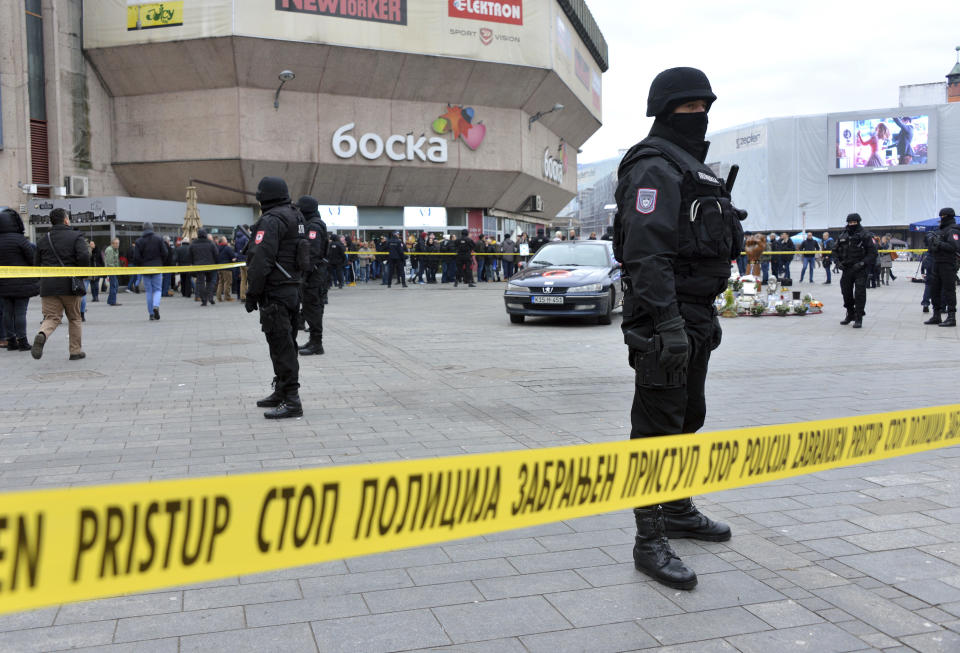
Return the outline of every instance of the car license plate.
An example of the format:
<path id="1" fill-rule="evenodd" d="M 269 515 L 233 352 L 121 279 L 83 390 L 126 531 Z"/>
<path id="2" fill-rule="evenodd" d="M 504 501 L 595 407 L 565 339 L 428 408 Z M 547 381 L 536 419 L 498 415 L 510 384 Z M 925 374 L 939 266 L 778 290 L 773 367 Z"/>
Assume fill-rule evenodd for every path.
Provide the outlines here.
<path id="1" fill-rule="evenodd" d="M 535 304 L 563 304 L 565 299 L 561 296 L 534 296 L 531 301 Z"/>

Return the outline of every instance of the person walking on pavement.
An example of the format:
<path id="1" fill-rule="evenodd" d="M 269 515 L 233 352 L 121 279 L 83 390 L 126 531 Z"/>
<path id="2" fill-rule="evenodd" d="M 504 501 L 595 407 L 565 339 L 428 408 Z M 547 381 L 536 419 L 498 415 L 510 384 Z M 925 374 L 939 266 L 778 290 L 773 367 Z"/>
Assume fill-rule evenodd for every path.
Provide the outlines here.
<path id="1" fill-rule="evenodd" d="M 40 286 L 41 305 L 43 321 L 31 347 L 31 354 L 34 359 L 40 359 L 46 342 L 59 325 L 65 313 L 68 321 L 69 347 L 69 361 L 85 359 L 85 354 L 82 350 L 82 320 L 80 306 L 85 291 L 82 285 L 74 292 L 73 277 L 42 278 Z M 85 238 L 81 233 L 70 228 L 70 216 L 63 208 L 54 208 L 50 214 L 51 230 L 43 237 L 38 239 L 35 264 L 44 267 L 88 267 L 90 251 Z"/>
<path id="2" fill-rule="evenodd" d="M 249 313 L 259 309 L 261 327 L 267 343 L 274 372 L 273 393 L 257 402 L 257 406 L 269 408 L 263 415 L 268 419 L 292 418 L 304 415 L 299 394 L 299 365 L 297 357 L 296 340 L 297 323 L 301 299 L 300 290 L 301 274 L 298 268 L 298 242 L 305 233 L 300 211 L 291 203 L 286 182 L 279 177 L 263 177 L 259 183 L 256 198 L 261 205 L 262 215 L 253 228 L 252 244 L 248 251 L 248 286 L 245 307 Z"/>
<path id="3" fill-rule="evenodd" d="M 956 223 L 954 208 L 946 207 L 939 210 L 940 228 L 928 234 L 927 239 L 928 250 L 932 258 L 930 289 L 931 301 L 933 305 L 933 314 L 924 324 L 946 327 L 956 327 L 956 276 L 960 253 L 960 227 Z M 947 320 L 941 320 L 941 314 L 944 310 L 947 314 Z"/>
<path id="4" fill-rule="evenodd" d="M 134 244 L 134 265 L 138 267 L 161 267 L 167 262 L 170 252 L 165 242 L 154 233 L 152 222 L 143 222 L 143 235 Z M 162 278 L 162 273 L 142 274 L 149 320 L 154 321 L 160 319 L 159 308 L 161 300 Z"/>
<path id="5" fill-rule="evenodd" d="M 230 302 L 234 301 L 232 295 L 233 270 L 229 268 L 218 270 L 217 288 L 216 293 L 217 301 L 226 302 Z M 225 236 L 220 236 L 218 242 L 217 263 L 223 264 L 234 263 L 237 259 L 234 248 L 230 246 L 229 242 Z"/>
<path id="6" fill-rule="evenodd" d="M 747 215 L 732 205 L 728 187 L 704 162 L 709 145 L 705 138 L 710 108 L 716 97 L 704 72 L 693 68 L 671 68 L 657 75 L 650 88 L 646 115 L 656 117 L 648 136 L 628 151 L 619 165 L 613 247 L 616 259 L 622 264 L 625 285 L 622 329 L 635 375 L 635 391 L 631 415 L 631 439 L 695 432 L 704 424 L 706 408 L 704 389 L 710 353 L 719 346 L 722 334 L 712 301 L 726 287 L 731 264 L 745 245 L 740 221 Z M 700 512 L 689 497 L 658 505 L 645 505 L 633 509 L 637 529 L 633 554 L 636 569 L 672 588 L 690 590 L 697 584 L 697 576 L 671 548 L 668 538 L 692 538 L 709 541 L 726 541 L 732 536 L 729 526 L 712 520 Z M 703 227 L 698 233 L 688 228 L 691 205 Z"/>
<path id="7" fill-rule="evenodd" d="M 306 234 L 310 247 L 310 269 L 304 276 L 302 292 L 302 311 L 305 323 L 309 330 L 309 341 L 297 350 L 300 356 L 323 355 L 322 336 L 323 332 L 324 298 L 327 282 L 327 264 L 326 255 L 329 244 L 327 228 L 318 211 L 318 201 L 311 196 L 303 196 L 296 203 L 304 217 Z"/>
<path id="8" fill-rule="evenodd" d="M 813 274 L 815 267 L 815 260 L 816 254 L 820 249 L 820 247 L 814 238 L 812 232 L 808 232 L 804 240 L 800 245 L 799 249 L 804 253 L 802 257 L 802 265 L 800 281 L 802 283 L 804 278 L 804 274 L 809 268 L 809 282 L 814 283 Z"/>
<path id="9" fill-rule="evenodd" d="M 190 239 L 184 238 L 176 249 L 174 259 L 177 266 L 190 266 Z M 181 295 L 185 298 L 190 298 L 194 291 L 194 282 L 193 284 L 194 273 L 180 272 L 180 289 Z"/>
<path id="10" fill-rule="evenodd" d="M 833 254 L 842 271 L 840 285 L 847 316 L 839 323 L 844 326 L 853 322 L 853 328 L 862 328 L 862 322 L 865 311 L 866 291 L 868 268 L 877 260 L 877 249 L 873 234 L 863 229 L 861 216 L 857 213 L 852 213 L 847 216 L 847 225 L 838 238 Z"/>
<path id="11" fill-rule="evenodd" d="M 505 237 L 501 245 L 503 268 L 503 275 L 505 280 L 509 280 L 514 275 L 515 254 L 518 250 L 517 245 L 511 238 L 509 232 Z"/>

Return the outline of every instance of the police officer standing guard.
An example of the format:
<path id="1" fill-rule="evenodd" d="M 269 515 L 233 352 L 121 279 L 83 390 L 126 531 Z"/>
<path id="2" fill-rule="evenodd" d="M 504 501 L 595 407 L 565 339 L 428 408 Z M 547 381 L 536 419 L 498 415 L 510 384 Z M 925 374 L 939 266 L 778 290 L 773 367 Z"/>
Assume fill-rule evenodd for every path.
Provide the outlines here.
<path id="1" fill-rule="evenodd" d="M 838 238 L 832 255 L 841 269 L 840 283 L 846 315 L 845 319 L 839 323 L 844 326 L 853 321 L 853 328 L 861 328 L 865 306 L 866 294 L 867 268 L 876 263 L 878 254 L 872 233 L 863 229 L 861 216 L 855 212 L 847 215 L 847 225 Z"/>
<path id="2" fill-rule="evenodd" d="M 960 253 L 960 228 L 956 223 L 954 208 L 946 207 L 939 211 L 940 227 L 937 231 L 931 232 L 927 235 L 928 250 L 932 258 L 930 281 L 930 295 L 933 306 L 933 315 L 924 324 L 946 327 L 956 327 L 956 284 L 955 279 Z M 945 321 L 941 321 L 941 311 L 945 311 L 948 317 Z"/>
<path id="3" fill-rule="evenodd" d="M 461 230 L 461 237 L 456 242 L 456 275 L 453 287 L 457 287 L 459 283 L 467 283 L 469 287 L 475 287 L 472 276 L 471 259 L 475 246 L 474 242 L 469 236 L 469 232 L 467 229 Z"/>
<path id="4" fill-rule="evenodd" d="M 705 420 L 704 384 L 711 351 L 720 344 L 721 329 L 712 304 L 730 277 L 730 261 L 738 256 L 744 245 L 740 220 L 747 215 L 732 205 L 728 188 L 704 162 L 709 145 L 705 140 L 708 111 L 716 98 L 704 73 L 694 68 L 674 68 L 659 73 L 650 88 L 646 115 L 656 117 L 648 137 L 629 150 L 619 165 L 616 197 L 618 208 L 614 225 L 614 254 L 623 267 L 624 287 L 623 334 L 629 349 L 629 360 L 636 373 L 634 401 L 631 412 L 631 438 L 696 432 Z M 726 541 L 732 536 L 728 526 L 705 517 L 688 498 L 657 505 L 634 508 L 637 532 L 633 554 L 636 568 L 669 587 L 688 590 L 696 586 L 697 578 L 672 549 L 667 538 L 693 538 L 710 541 Z"/>
<path id="5" fill-rule="evenodd" d="M 300 275 L 297 264 L 297 247 L 303 228 L 299 210 L 291 203 L 286 182 L 278 177 L 264 177 L 259 183 L 256 196 L 263 213 L 252 229 L 253 235 L 248 253 L 248 287 L 245 305 L 247 311 L 252 312 L 259 308 L 261 327 L 265 335 L 274 369 L 273 392 L 267 397 L 257 402 L 258 406 L 271 408 L 263 414 L 268 420 L 303 416 L 299 395 L 298 366 L 296 343 L 296 325 L 300 302 Z"/>
<path id="6" fill-rule="evenodd" d="M 309 341 L 297 350 L 300 355 L 315 355 L 324 353 L 322 345 L 324 298 L 327 288 L 327 266 L 326 255 L 329 243 L 327 228 L 318 211 L 318 201 L 310 196 L 303 196 L 298 200 L 297 205 L 304 217 L 306 236 L 310 246 L 310 270 L 305 274 L 303 286 L 302 313 L 305 321 L 309 328 Z"/>

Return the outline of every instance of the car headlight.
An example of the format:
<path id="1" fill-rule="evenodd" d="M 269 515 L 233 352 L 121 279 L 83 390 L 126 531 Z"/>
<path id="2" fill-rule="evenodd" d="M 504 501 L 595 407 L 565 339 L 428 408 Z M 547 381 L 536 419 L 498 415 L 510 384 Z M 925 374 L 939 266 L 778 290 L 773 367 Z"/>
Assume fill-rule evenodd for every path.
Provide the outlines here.
<path id="1" fill-rule="evenodd" d="M 524 293 L 529 294 L 530 290 L 528 287 L 523 286 L 516 284 L 508 282 L 506 290 L 508 292 L 513 292 Z"/>
<path id="2" fill-rule="evenodd" d="M 598 293 L 602 291 L 603 287 L 603 283 L 593 283 L 595 284 L 590 284 L 568 288 L 567 293 Z"/>

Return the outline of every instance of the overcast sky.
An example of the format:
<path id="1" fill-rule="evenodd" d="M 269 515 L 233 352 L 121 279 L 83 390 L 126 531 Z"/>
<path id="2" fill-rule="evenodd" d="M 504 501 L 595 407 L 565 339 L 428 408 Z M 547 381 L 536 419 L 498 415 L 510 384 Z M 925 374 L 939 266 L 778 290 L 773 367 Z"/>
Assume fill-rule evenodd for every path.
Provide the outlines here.
<path id="1" fill-rule="evenodd" d="M 941 82 L 957 60 L 955 46 L 960 45 L 960 2 L 954 0 L 846 2 L 842 0 L 754 0 L 649 2 L 638 0 L 588 0 L 588 5 L 608 43 L 610 68 L 603 76 L 603 126 L 582 146 L 581 164 L 611 157 L 646 136 L 652 120 L 645 117 L 647 92 L 655 74 L 673 66 L 693 66 L 705 71 L 718 98 L 709 115 L 711 131 L 770 117 L 825 113 L 898 106 L 900 85 Z"/>

